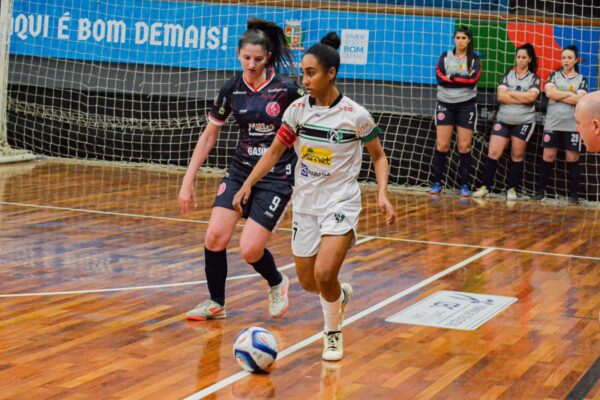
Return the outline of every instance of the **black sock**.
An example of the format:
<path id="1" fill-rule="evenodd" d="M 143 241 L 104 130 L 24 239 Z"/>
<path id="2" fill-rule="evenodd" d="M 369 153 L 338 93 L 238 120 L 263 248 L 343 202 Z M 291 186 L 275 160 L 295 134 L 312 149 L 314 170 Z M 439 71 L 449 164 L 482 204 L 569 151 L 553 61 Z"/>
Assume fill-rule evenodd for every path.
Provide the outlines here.
<path id="1" fill-rule="evenodd" d="M 223 306 L 225 305 L 225 285 L 227 274 L 227 261 L 226 250 L 213 252 L 205 247 L 205 271 L 211 300 L 216 302 Z"/>
<path id="2" fill-rule="evenodd" d="M 519 189 L 522 181 L 524 168 L 524 162 L 522 161 L 519 162 L 513 161 L 511 163 L 509 178 L 509 187 L 512 188 Z"/>
<path id="3" fill-rule="evenodd" d="M 460 153 L 459 166 L 459 170 L 461 182 L 461 185 L 465 185 L 470 186 L 470 175 L 471 163 L 472 157 L 470 152 L 468 153 Z"/>
<path id="4" fill-rule="evenodd" d="M 254 268 L 263 278 L 267 280 L 270 287 L 276 286 L 282 282 L 283 277 L 279 271 L 277 270 L 275 262 L 273 257 L 269 250 L 265 248 L 264 253 L 261 259 L 251 264 Z"/>
<path id="5" fill-rule="evenodd" d="M 570 185 L 570 197 L 577 197 L 580 183 L 580 164 L 578 160 L 574 162 L 567 162 L 567 168 L 569 177 Z"/>
<path id="6" fill-rule="evenodd" d="M 483 175 L 482 184 L 486 186 L 489 189 L 491 189 L 497 169 L 498 161 L 490 158 L 486 157 L 484 165 L 484 171 Z"/>
<path id="7" fill-rule="evenodd" d="M 545 193 L 546 187 L 553 170 L 554 165 L 554 161 L 550 162 L 544 161 L 542 160 L 541 168 L 541 172 L 538 176 L 538 193 L 541 194 Z"/>
<path id="8" fill-rule="evenodd" d="M 433 162 L 434 183 L 441 183 L 445 170 L 446 166 L 447 156 L 447 152 L 440 152 L 436 149 L 434 153 L 434 157 Z"/>

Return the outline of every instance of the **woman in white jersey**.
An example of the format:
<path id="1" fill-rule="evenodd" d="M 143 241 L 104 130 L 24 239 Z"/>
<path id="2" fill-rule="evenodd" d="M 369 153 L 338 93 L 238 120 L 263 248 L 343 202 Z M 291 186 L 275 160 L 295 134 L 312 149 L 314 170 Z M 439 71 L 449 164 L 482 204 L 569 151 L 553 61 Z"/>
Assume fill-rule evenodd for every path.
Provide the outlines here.
<path id="1" fill-rule="evenodd" d="M 529 140 L 535 129 L 535 102 L 540 93 L 540 78 L 536 75 L 537 67 L 537 59 L 534 48 L 529 42 L 517 47 L 515 58 L 516 66 L 502 77 L 498 86 L 497 97 L 500 104 L 489 142 L 488 154 L 484 165 L 482 185 L 478 190 L 473 193 L 473 197 L 484 197 L 488 194 L 492 187 L 499 160 L 508 144 L 511 143 L 511 163 L 509 177 L 509 187 L 506 197 L 509 201 L 518 199 L 518 192 L 523 176 L 525 151 Z"/>
<path id="2" fill-rule="evenodd" d="M 249 199 L 252 186 L 275 165 L 280 156 L 287 148 L 294 147 L 299 159 L 295 171 L 295 187 L 292 199 L 293 209 L 293 222 L 292 245 L 297 273 L 302 287 L 307 291 L 319 294 L 324 316 L 324 347 L 322 358 L 329 361 L 340 360 L 343 356 L 343 343 L 341 331 L 344 310 L 352 294 L 352 287 L 346 283 L 340 284 L 338 277 L 345 256 L 356 237 L 356 228 L 361 208 L 361 192 L 357 180 L 362 162 L 362 144 L 369 150 L 374 166 L 378 189 L 378 207 L 387 215 L 386 222 L 391 225 L 396 219 L 395 210 L 387 198 L 388 162 L 378 137 L 380 131 L 369 114 L 363 107 L 340 93 L 335 84 L 335 80 L 340 64 L 339 48 L 340 38 L 331 31 L 322 40 L 307 51 L 302 60 L 303 83 L 309 94 L 293 102 L 284 114 L 282 125 L 273 143 L 261 159 L 234 198 L 234 207 L 238 209 Z"/>
<path id="3" fill-rule="evenodd" d="M 439 194 L 442 189 L 442 180 L 445 172 L 447 157 L 450 147 L 453 129 L 456 125 L 457 137 L 457 146 L 460 157 L 459 161 L 460 191 L 461 196 L 470 196 L 469 174 L 471 165 L 471 148 L 473 132 L 475 128 L 477 116 L 476 105 L 476 86 L 481 74 L 481 63 L 479 58 L 475 55 L 472 31 L 467 27 L 463 26 L 458 28 L 455 34 L 455 48 L 443 53 L 440 57 L 436 68 L 437 88 L 436 121 L 436 147 L 433 160 L 433 184 L 430 190 L 430 194 Z"/>
<path id="4" fill-rule="evenodd" d="M 579 156 L 581 144 L 580 136 L 577 130 L 574 114 L 577 103 L 588 91 L 587 82 L 584 76 L 579 73 L 578 62 L 579 64 L 578 50 L 576 46 L 572 45 L 563 49 L 561 56 L 561 68 L 550 75 L 545 87 L 545 92 L 549 100 L 544 128 L 543 145 L 543 158 L 538 179 L 538 186 L 535 198 L 539 200 L 543 199 L 548 181 L 553 169 L 559 146 L 565 150 L 569 182 L 568 202 L 577 205 L 580 176 Z"/>

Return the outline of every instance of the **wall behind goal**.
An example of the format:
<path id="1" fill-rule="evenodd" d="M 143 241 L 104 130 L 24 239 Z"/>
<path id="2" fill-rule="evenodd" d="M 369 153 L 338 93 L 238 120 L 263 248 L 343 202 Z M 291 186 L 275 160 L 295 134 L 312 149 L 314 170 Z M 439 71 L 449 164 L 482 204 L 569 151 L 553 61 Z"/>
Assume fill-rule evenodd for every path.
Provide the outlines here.
<path id="1" fill-rule="evenodd" d="M 477 2 L 456 0 L 442 2 L 450 9 L 434 8 L 440 2 L 372 0 L 362 9 L 351 1 L 346 9 L 333 9 L 324 1 L 313 1 L 311 9 L 299 7 L 301 2 L 260 1 L 270 6 L 174 1 L 167 1 L 15 0 L 11 39 L 10 92 L 9 104 L 11 144 L 41 153 L 70 157 L 185 165 L 205 120 L 208 101 L 216 95 L 218 88 L 240 68 L 235 55 L 237 41 L 249 16 L 256 16 L 272 20 L 284 27 L 297 60 L 309 46 L 331 29 L 342 36 L 340 85 L 344 93 L 366 106 L 382 124 L 385 132 L 384 140 L 392 158 L 392 181 L 397 184 L 427 186 L 435 136 L 432 117 L 435 94 L 435 64 L 440 53 L 452 47 L 454 30 L 459 23 L 471 26 L 475 34 L 476 48 L 483 59 L 484 71 L 479 87 L 480 129 L 484 134 L 496 108 L 495 87 L 500 77 L 512 65 L 515 47 L 527 41 L 533 42 L 542 58 L 540 74 L 544 78 L 559 65 L 561 47 L 574 43 L 581 48 L 581 69 L 593 88 L 597 87 L 600 29 L 585 20 L 586 13 L 540 20 L 531 15 L 515 15 L 508 1 Z M 225 167 L 235 144 L 235 127 L 229 125 L 210 161 L 214 166 Z M 589 180 L 591 187 L 584 190 L 588 198 L 600 196 L 600 188 Z M 486 136 L 480 136 L 481 148 L 475 152 L 478 161 L 485 152 Z M 534 148 L 528 170 L 533 171 L 540 149 Z M 532 175 L 527 177 L 526 186 L 530 191 L 536 178 Z M 563 180 L 555 182 L 556 193 L 562 194 Z M 592 165 L 586 165 L 586 177 L 592 177 Z M 544 112 L 544 102 L 539 101 L 538 110 Z M 449 173 L 449 187 L 456 184 Z"/>

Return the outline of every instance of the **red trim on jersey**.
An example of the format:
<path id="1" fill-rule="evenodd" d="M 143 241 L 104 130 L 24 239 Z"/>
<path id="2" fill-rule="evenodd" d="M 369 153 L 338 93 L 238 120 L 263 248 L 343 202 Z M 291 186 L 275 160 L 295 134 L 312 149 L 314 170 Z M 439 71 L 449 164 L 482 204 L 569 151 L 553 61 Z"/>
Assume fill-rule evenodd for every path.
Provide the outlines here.
<path id="1" fill-rule="evenodd" d="M 439 78 L 444 81 L 452 83 L 453 81 L 450 79 L 445 75 L 444 75 L 439 67 L 439 63 L 437 67 L 436 65 L 436 73 Z"/>
<path id="2" fill-rule="evenodd" d="M 212 115 L 210 111 L 208 113 L 208 120 L 212 123 L 218 126 L 222 126 L 225 122 L 225 120 L 221 120 Z"/>
<path id="3" fill-rule="evenodd" d="M 480 77 L 481 73 L 481 69 L 480 68 L 476 75 L 472 78 L 464 78 L 458 77 L 454 78 L 453 82 L 467 84 L 476 84 L 478 81 Z"/>
<path id="4" fill-rule="evenodd" d="M 242 73 L 242 77 L 243 81 L 250 90 L 254 92 L 258 92 L 267 85 L 271 82 L 275 75 L 275 71 L 272 69 L 267 69 L 267 73 L 268 75 L 266 80 L 262 84 L 255 88 L 253 85 L 246 81 L 244 76 Z"/>
<path id="5" fill-rule="evenodd" d="M 276 136 L 286 147 L 291 148 L 297 137 L 294 133 L 290 128 L 283 124 L 282 124 L 277 132 Z"/>

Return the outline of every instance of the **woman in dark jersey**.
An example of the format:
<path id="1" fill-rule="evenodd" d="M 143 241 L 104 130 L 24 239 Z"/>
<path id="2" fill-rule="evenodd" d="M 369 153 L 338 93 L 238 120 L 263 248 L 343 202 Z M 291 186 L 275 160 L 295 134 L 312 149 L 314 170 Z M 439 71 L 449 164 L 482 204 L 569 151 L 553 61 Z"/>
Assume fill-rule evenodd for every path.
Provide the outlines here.
<path id="1" fill-rule="evenodd" d="M 284 66 L 292 68 L 292 59 L 283 30 L 274 23 L 258 19 L 249 19 L 248 29 L 239 40 L 238 56 L 243 72 L 229 80 L 221 89 L 208 115 L 208 123 L 195 148 L 182 184 L 179 195 L 180 209 L 185 213 L 195 206 L 194 180 L 196 173 L 216 143 L 221 127 L 232 113 L 241 131 L 235 157 L 219 187 L 212 211 L 204 242 L 205 252 L 205 269 L 210 297 L 187 313 L 187 318 L 195 320 L 220 319 L 226 317 L 225 300 L 225 285 L 227 274 L 227 263 L 226 248 L 231 239 L 238 220 L 243 217 L 248 218 L 240 238 L 240 253 L 269 284 L 269 312 L 274 319 L 283 316 L 288 307 L 288 278 L 277 270 L 273 257 L 265 246 L 291 198 L 296 157 L 293 150 L 288 150 L 273 170 L 256 185 L 252 193 L 252 198 L 240 213 L 231 206 L 233 197 L 262 155 L 271 144 L 280 125 L 283 114 L 289 104 L 304 94 L 297 84 L 280 76 L 277 71 Z"/>

